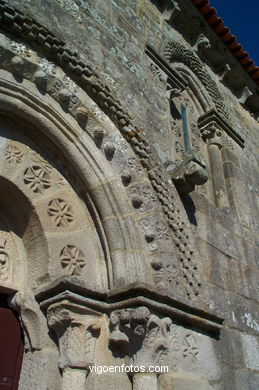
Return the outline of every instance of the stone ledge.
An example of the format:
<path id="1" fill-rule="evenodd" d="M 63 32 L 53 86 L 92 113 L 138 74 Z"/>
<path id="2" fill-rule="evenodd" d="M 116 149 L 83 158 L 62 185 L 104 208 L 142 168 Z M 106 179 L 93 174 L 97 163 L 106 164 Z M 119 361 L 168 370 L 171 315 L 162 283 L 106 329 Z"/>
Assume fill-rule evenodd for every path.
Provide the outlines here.
<path id="1" fill-rule="evenodd" d="M 49 305 L 62 300 L 67 299 L 73 302 L 93 308 L 98 311 L 109 313 L 114 310 L 120 309 L 131 306 L 145 305 L 157 311 L 173 317 L 180 321 L 193 325 L 198 328 L 218 333 L 222 327 L 223 319 L 215 313 L 209 313 L 196 307 L 192 307 L 186 302 L 179 302 L 165 294 L 156 292 L 155 288 L 144 283 L 134 283 L 124 287 L 118 288 L 108 291 L 103 290 L 95 291 L 88 287 L 84 280 L 75 276 L 66 276 L 56 280 L 50 284 L 40 288 L 36 292 L 36 297 L 40 304 L 41 308 L 46 309 Z"/>

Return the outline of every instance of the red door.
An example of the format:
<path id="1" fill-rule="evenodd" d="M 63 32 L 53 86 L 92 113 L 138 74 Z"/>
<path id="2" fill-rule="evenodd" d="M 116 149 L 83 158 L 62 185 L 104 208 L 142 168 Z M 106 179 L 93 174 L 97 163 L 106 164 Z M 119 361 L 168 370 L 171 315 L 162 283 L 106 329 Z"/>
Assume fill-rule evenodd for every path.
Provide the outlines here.
<path id="1" fill-rule="evenodd" d="M 18 320 L 16 316 L 13 311 L 9 308 L 6 302 L 7 297 L 1 294 L 0 297 L 0 390 L 17 390 L 21 368 L 22 363 L 23 351 L 24 347 L 21 328 Z"/>

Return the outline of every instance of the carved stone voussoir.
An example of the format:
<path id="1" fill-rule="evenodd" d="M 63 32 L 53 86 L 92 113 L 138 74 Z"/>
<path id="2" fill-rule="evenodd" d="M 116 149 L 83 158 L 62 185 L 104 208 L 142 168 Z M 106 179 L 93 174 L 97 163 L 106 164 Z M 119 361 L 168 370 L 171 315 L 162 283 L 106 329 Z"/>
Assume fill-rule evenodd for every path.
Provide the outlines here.
<path id="1" fill-rule="evenodd" d="M 137 308 L 132 308 L 115 311 L 111 314 L 110 321 L 110 346 L 115 356 L 128 356 L 130 359 L 133 365 L 142 365 L 146 367 L 150 365 L 157 365 L 161 363 L 168 350 L 169 333 L 172 322 L 169 317 L 160 318 L 156 315 L 152 314 L 147 307 L 142 306 Z"/>
<path id="2" fill-rule="evenodd" d="M 52 304 L 47 311 L 48 325 L 55 330 L 58 340 L 60 356 L 59 363 L 59 367 L 63 369 L 68 367 L 73 368 L 79 368 L 86 369 L 93 362 L 95 351 L 96 339 L 99 335 L 100 331 L 100 317 L 97 313 L 85 308 L 85 307 L 70 303 L 71 302 L 65 300 L 60 302 Z"/>

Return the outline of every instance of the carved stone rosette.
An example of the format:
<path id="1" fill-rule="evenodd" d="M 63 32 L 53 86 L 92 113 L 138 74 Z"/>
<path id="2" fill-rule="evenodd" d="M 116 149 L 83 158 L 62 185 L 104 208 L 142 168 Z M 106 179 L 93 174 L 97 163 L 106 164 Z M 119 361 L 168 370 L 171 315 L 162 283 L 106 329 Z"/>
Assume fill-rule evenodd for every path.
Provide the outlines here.
<path id="1" fill-rule="evenodd" d="M 132 365 L 133 384 L 134 390 L 145 390 L 147 387 L 152 390 L 157 390 L 157 381 L 155 373 L 148 372 L 149 366 L 159 366 L 168 352 L 169 334 L 172 322 L 168 317 L 162 319 L 155 315 L 150 313 L 149 308 L 143 307 L 125 309 L 116 311 L 111 314 L 110 321 L 110 346 L 114 353 L 123 356 L 128 356 L 130 364 Z M 135 367 L 145 368 L 145 372 L 136 372 Z M 142 379 L 145 375 L 145 380 Z"/>
<path id="2" fill-rule="evenodd" d="M 93 364 L 96 344 L 96 340 L 100 332 L 100 318 L 98 313 L 79 305 L 71 303 L 66 300 L 49 305 L 47 312 L 48 324 L 54 330 L 58 339 L 60 359 L 59 360 L 59 366 L 62 371 L 63 377 L 63 390 L 69 389 L 84 390 L 86 378 L 90 364 Z"/>

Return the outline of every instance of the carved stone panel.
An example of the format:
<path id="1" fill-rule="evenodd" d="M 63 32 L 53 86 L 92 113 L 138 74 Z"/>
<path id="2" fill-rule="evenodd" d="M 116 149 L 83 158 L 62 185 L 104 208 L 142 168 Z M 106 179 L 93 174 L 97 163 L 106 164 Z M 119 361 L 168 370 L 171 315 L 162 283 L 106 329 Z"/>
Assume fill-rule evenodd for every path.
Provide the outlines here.
<path id="1" fill-rule="evenodd" d="M 12 231 L 8 225 L 8 221 L 4 221 L 1 217 L 0 220 L 0 285 L 13 288 L 19 288 L 23 280 L 24 274 L 21 265 L 22 249 L 19 241 L 19 237 Z"/>

